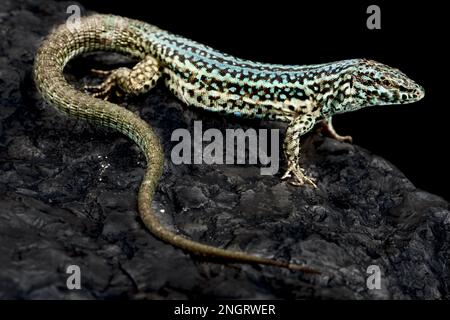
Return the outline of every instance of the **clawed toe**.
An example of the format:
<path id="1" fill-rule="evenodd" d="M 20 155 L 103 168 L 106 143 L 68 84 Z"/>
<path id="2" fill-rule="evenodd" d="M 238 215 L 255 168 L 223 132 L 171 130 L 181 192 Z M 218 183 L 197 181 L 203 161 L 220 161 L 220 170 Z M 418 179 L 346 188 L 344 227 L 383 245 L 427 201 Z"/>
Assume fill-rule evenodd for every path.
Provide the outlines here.
<path id="1" fill-rule="evenodd" d="M 113 86 L 112 84 L 107 82 L 103 82 L 102 84 L 98 85 L 87 85 L 83 87 L 84 90 L 89 92 L 93 97 L 107 99 L 109 98 L 112 91 Z"/>
<path id="2" fill-rule="evenodd" d="M 284 180 L 290 179 L 289 180 L 288 182 L 292 185 L 297 186 L 301 186 L 307 183 L 315 188 L 317 188 L 317 186 L 315 182 L 315 179 L 309 177 L 304 173 L 304 169 L 300 167 L 296 164 L 290 164 L 287 170 L 281 179 Z"/>
<path id="3" fill-rule="evenodd" d="M 112 70 L 105 70 L 95 69 L 91 69 L 90 72 L 97 75 L 104 76 L 109 76 L 112 72 Z"/>
<path id="4" fill-rule="evenodd" d="M 288 169 L 281 178 L 283 180 L 285 180 L 292 177 Z"/>

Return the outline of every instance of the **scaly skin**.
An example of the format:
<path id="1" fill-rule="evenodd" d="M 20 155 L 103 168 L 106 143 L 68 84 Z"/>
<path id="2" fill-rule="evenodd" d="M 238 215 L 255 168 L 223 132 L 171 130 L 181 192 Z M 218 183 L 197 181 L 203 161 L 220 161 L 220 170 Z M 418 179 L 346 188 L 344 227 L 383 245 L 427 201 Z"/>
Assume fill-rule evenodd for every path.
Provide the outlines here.
<path id="1" fill-rule="evenodd" d="M 148 124 L 131 112 L 98 97 L 107 98 L 113 92 L 125 94 L 142 94 L 153 88 L 159 78 L 164 78 L 167 88 L 186 104 L 212 111 L 249 118 L 257 118 L 288 122 L 284 146 L 288 167 L 283 178 L 290 178 L 293 184 L 314 184 L 313 180 L 305 175 L 299 164 L 300 148 L 300 137 L 311 129 L 316 122 L 321 122 L 329 135 L 340 140 L 349 141 L 350 137 L 341 137 L 333 130 L 330 120 L 334 114 L 351 111 L 371 105 L 409 103 L 420 100 L 424 95 L 423 89 L 398 70 L 374 61 L 363 59 L 355 59 L 317 65 L 301 66 L 289 66 L 259 63 L 233 57 L 143 22 L 110 15 L 94 15 L 83 19 L 77 28 L 70 30 L 64 25 L 55 30 L 42 44 L 35 59 L 34 76 L 36 84 L 44 99 L 65 113 L 116 129 L 131 138 L 140 148 L 146 157 L 148 165 L 139 192 L 138 201 L 140 215 L 145 224 L 154 235 L 171 244 L 194 254 L 222 258 L 239 262 L 271 265 L 313 273 L 318 271 L 301 265 L 250 255 L 246 253 L 226 250 L 198 243 L 166 230 L 156 218 L 151 207 L 152 198 L 163 169 L 163 151 L 158 138 Z M 113 51 L 130 55 L 142 60 L 132 69 L 122 68 L 112 71 L 97 71 L 107 77 L 100 86 L 86 87 L 95 93 L 91 95 L 75 90 L 63 77 L 63 70 L 68 61 L 79 54 L 92 51 Z"/>

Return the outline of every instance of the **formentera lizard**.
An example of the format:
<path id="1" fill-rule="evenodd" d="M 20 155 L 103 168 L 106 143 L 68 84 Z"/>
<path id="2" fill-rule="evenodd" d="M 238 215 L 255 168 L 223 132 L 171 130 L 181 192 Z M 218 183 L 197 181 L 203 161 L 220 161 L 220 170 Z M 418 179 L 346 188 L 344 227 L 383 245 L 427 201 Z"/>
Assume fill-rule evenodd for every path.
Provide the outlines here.
<path id="1" fill-rule="evenodd" d="M 287 170 L 283 177 L 298 185 L 314 183 L 299 165 L 300 147 L 300 137 L 311 129 L 317 121 L 323 124 L 328 134 L 340 140 L 351 139 L 337 135 L 330 123 L 332 115 L 356 110 L 367 106 L 410 103 L 420 100 L 424 95 L 424 90 L 400 71 L 377 62 L 364 59 L 355 59 L 315 65 L 280 65 L 254 62 L 237 58 L 198 43 L 162 30 L 147 23 L 112 15 L 93 15 L 82 19 L 80 24 L 73 29 L 63 25 L 50 34 L 39 49 L 35 60 L 34 73 L 35 82 L 44 99 L 60 110 L 70 115 L 116 129 L 134 140 L 146 156 L 147 168 L 139 191 L 138 202 L 140 216 L 152 234 L 173 245 L 194 254 L 222 258 L 237 262 L 264 264 L 311 272 L 315 270 L 301 265 L 219 248 L 195 242 L 165 229 L 154 215 L 151 205 L 154 193 L 163 169 L 163 151 L 158 138 L 150 126 L 132 112 L 115 104 L 98 98 L 107 98 L 114 90 L 126 94 L 140 94 L 151 90 L 160 78 L 164 79 L 166 85 L 180 100 L 189 105 L 216 112 L 250 118 L 257 118 L 288 122 L 283 149 L 287 160 Z M 113 51 L 130 55 L 141 60 L 133 69 L 123 68 L 103 73 L 106 79 L 101 85 L 89 88 L 93 95 L 78 91 L 64 79 L 63 70 L 68 61 L 79 54 L 92 51 Z"/>

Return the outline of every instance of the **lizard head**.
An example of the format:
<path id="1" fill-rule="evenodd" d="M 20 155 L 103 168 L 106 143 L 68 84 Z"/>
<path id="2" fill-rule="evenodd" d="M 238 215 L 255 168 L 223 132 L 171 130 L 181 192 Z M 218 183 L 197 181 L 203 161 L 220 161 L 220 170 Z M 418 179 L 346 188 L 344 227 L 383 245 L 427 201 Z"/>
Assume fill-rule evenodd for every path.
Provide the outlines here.
<path id="1" fill-rule="evenodd" d="M 424 89 L 399 70 L 372 60 L 359 59 L 352 72 L 352 82 L 351 87 L 352 105 L 356 109 L 368 106 L 379 105 L 401 104 L 412 103 L 421 100 L 425 94 Z"/>

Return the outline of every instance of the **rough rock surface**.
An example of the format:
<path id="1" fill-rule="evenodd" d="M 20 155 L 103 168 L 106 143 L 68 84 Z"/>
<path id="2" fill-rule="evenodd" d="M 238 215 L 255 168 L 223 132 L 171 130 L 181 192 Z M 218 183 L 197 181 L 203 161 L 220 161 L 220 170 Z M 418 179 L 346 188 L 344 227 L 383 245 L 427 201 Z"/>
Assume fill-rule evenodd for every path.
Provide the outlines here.
<path id="1" fill-rule="evenodd" d="M 183 165 L 177 166 L 166 160 L 164 174 L 156 195 L 154 206 L 165 211 L 160 218 L 170 227 L 191 238 L 221 247 L 236 248 L 253 253 L 301 262 L 325 271 L 318 277 L 271 267 L 216 263 L 193 257 L 154 238 L 139 220 L 136 209 L 136 196 L 145 163 L 137 148 L 121 135 L 62 115 L 41 101 L 31 80 L 31 66 L 37 46 L 53 25 L 64 20 L 67 3 L 16 1 L 2 1 L 0 19 L 0 168 L 0 298 L 59 298 L 196 298 L 203 297 L 226 298 L 333 298 L 338 299 L 449 298 L 450 219 L 448 203 L 441 198 L 415 188 L 403 174 L 387 161 L 355 145 L 340 143 L 314 133 L 304 142 L 306 167 L 318 182 L 319 189 L 293 187 L 279 180 L 280 176 L 260 176 L 258 166 Z M 203 112 L 188 111 L 160 85 L 146 96 L 121 101 L 122 105 L 134 110 L 155 127 L 164 144 L 168 160 L 171 148 L 170 135 L 174 129 L 182 127 L 192 130 L 193 120 L 204 119 L 204 126 L 217 128 L 282 127 L 278 124 L 226 119 Z M 116 56 L 92 56 L 74 61 L 67 76 L 77 87 L 92 79 L 86 77 L 91 66 L 101 64 L 111 67 L 121 61 Z M 82 290 L 69 291 L 66 287 L 67 265 L 79 265 L 82 273 Z M 382 290 L 368 290 L 366 285 L 368 265 L 378 265 L 382 272 Z"/>

